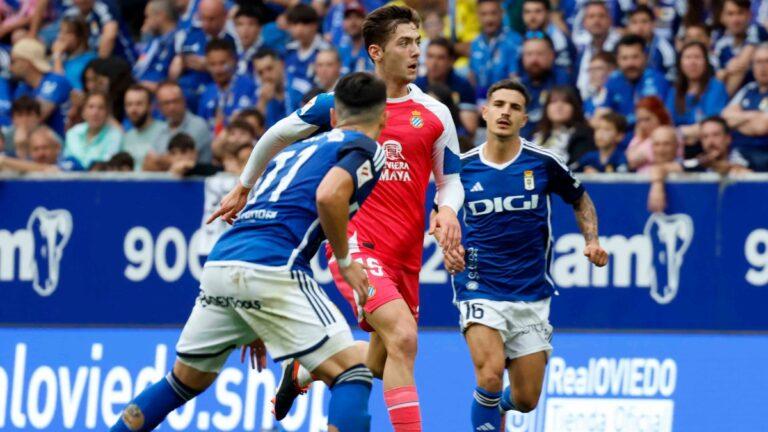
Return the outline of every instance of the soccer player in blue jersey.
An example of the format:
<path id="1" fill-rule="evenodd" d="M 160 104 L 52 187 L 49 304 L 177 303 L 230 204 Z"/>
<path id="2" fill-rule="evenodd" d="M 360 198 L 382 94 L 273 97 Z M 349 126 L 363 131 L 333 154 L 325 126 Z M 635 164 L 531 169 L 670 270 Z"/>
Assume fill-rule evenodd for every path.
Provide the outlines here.
<path id="1" fill-rule="evenodd" d="M 111 432 L 151 431 L 172 411 L 199 394 L 211 385 L 234 347 L 261 339 L 276 361 L 293 357 L 330 387 L 329 431 L 366 432 L 370 426 L 368 405 L 372 376 L 359 349 L 355 348 L 350 329 L 341 313 L 312 278 L 310 261 L 326 237 L 331 244 L 345 280 L 353 286 L 360 304 L 366 302 L 369 283 L 363 266 L 351 259 L 346 232 L 350 214 L 358 209 L 377 183 L 386 159 L 384 152 L 375 142 L 386 122 L 386 87 L 384 82 L 367 73 L 355 73 L 344 77 L 336 87 L 331 131 L 291 145 L 276 155 L 255 187 L 246 206 L 233 225 L 218 241 L 209 255 L 201 277 L 200 294 L 177 344 L 177 359 L 172 372 L 164 379 L 145 390 L 130 403 Z"/>
<path id="2" fill-rule="evenodd" d="M 504 80 L 493 85 L 488 92 L 488 104 L 482 110 L 488 126 L 488 142 L 462 155 L 461 179 L 465 192 L 463 250 L 456 248 L 446 254 L 446 268 L 453 273 L 454 300 L 460 312 L 460 325 L 470 350 L 477 381 L 471 411 L 473 431 L 496 431 L 501 429 L 501 409 L 528 412 L 536 407 L 551 346 L 552 327 L 548 321 L 550 298 L 555 288 L 548 272 L 552 241 L 550 223 L 550 195 L 556 194 L 573 206 L 577 221 L 587 243 L 583 254 L 593 263 L 601 267 L 607 263 L 607 254 L 599 245 L 596 213 L 593 203 L 580 183 L 558 157 L 520 137 L 520 131 L 527 120 L 525 108 L 528 102 L 527 91 L 518 81 Z M 503 375 L 505 368 L 509 372 L 510 385 L 502 395 Z"/>

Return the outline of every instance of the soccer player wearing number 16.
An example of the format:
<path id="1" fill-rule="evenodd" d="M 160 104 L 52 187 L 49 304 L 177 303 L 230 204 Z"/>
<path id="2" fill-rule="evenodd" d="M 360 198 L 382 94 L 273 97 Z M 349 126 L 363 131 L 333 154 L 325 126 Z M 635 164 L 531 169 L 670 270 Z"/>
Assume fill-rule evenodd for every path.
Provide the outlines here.
<path id="1" fill-rule="evenodd" d="M 329 431 L 368 432 L 371 423 L 367 405 L 373 378 L 343 316 L 313 279 L 309 263 L 326 237 L 337 255 L 346 256 L 348 252 L 347 226 L 350 214 L 356 211 L 373 189 L 384 167 L 385 155 L 375 142 L 386 122 L 386 87 L 383 81 L 368 73 L 353 73 L 341 79 L 335 90 L 335 109 L 330 112 L 333 130 L 289 146 L 276 155 L 232 228 L 221 237 L 209 255 L 201 277 L 200 294 L 177 344 L 177 359 L 172 372 L 164 379 L 145 390 L 132 401 L 111 432 L 152 431 L 169 413 L 205 390 L 214 380 L 233 348 L 260 338 L 276 360 L 293 358 L 330 387 Z M 355 261 L 340 265 L 343 278 L 358 294 L 361 303 L 365 304 L 369 282 L 362 266 Z"/>
<path id="2" fill-rule="evenodd" d="M 460 312 L 460 325 L 470 350 L 477 381 L 471 411 L 473 431 L 501 430 L 500 409 L 527 412 L 533 409 L 538 401 L 549 353 L 552 328 L 548 321 L 550 298 L 555 288 L 547 270 L 551 254 L 550 195 L 554 193 L 573 206 L 578 223 L 586 241 L 585 255 L 594 265 L 603 266 L 607 261 L 607 253 L 599 246 L 595 208 L 584 188 L 557 156 L 519 137 L 519 132 L 527 119 L 525 108 L 528 98 L 525 88 L 516 81 L 505 80 L 492 85 L 488 92 L 488 104 L 482 110 L 488 126 L 488 139 L 486 143 L 462 155 L 461 179 L 465 190 L 463 255 L 459 249 L 446 252 L 446 268 L 454 274 L 455 302 Z M 511 386 L 501 395 L 504 369 L 508 369 Z"/>

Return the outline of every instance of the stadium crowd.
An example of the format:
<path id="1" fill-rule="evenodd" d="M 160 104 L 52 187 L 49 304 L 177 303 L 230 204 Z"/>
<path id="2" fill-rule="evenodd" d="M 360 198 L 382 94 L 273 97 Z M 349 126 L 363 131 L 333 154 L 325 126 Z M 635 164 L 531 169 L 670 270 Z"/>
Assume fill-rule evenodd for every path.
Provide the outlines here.
<path id="1" fill-rule="evenodd" d="M 374 70 L 362 40 L 362 24 L 366 13 L 387 3 L 383 0 L 24 0 L 0 0 L 0 170 L 24 172 L 97 171 L 168 171 L 180 176 L 241 171 L 253 143 L 267 128 L 320 93 L 332 90 L 339 77 L 351 71 Z M 414 83 L 447 105 L 453 115 L 464 152 L 484 141 L 484 124 L 479 112 L 490 84 L 507 77 L 519 78 L 532 95 L 524 137 L 555 152 L 576 172 L 638 172 L 651 176 L 650 209 L 661 210 L 665 207 L 664 181 L 669 173 L 710 171 L 722 174 L 768 171 L 768 30 L 768 1 L 756 0 L 462 0 L 450 1 L 411 2 L 423 18 L 421 77 Z"/>

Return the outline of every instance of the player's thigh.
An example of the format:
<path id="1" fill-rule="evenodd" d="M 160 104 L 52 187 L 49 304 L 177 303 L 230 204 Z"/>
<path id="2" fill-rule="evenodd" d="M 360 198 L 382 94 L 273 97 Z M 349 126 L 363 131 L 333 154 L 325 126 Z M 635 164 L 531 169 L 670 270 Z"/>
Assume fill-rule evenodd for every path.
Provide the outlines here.
<path id="1" fill-rule="evenodd" d="M 179 338 L 176 348 L 178 361 L 195 370 L 202 372 L 218 372 L 226 361 L 231 351 L 239 345 L 246 344 L 256 338 L 256 334 L 241 318 L 233 307 L 236 290 L 233 284 L 232 269 L 225 267 L 204 268 L 201 280 L 201 291 Z"/>
<path id="2" fill-rule="evenodd" d="M 246 269 L 243 279 L 248 292 L 252 292 L 259 303 L 257 309 L 239 311 L 244 320 L 258 333 L 275 361 L 280 361 L 287 358 L 295 358 L 306 368 L 311 371 L 318 367 L 322 362 L 354 344 L 350 329 L 341 313 L 325 293 L 311 277 L 302 271 L 278 272 L 265 272 Z"/>
<path id="3" fill-rule="evenodd" d="M 403 299 L 396 299 L 385 304 L 379 307 L 371 313 L 366 315 L 366 319 L 376 332 L 384 344 L 388 356 L 400 356 L 415 357 L 416 353 L 417 337 L 417 325 L 409 307 Z"/>
<path id="4" fill-rule="evenodd" d="M 366 364 L 376 378 L 382 378 L 385 364 L 386 363 L 387 355 L 386 347 L 378 334 L 374 332 L 370 334 L 370 340 L 367 345 L 366 358 Z"/>
<path id="5" fill-rule="evenodd" d="M 504 342 L 499 330 L 482 324 L 472 324 L 466 330 L 464 334 L 477 375 L 478 374 L 492 374 L 500 379 L 503 375 L 505 364 Z"/>
<path id="6" fill-rule="evenodd" d="M 316 368 L 311 371 L 314 376 L 320 379 L 328 385 L 332 384 L 336 377 L 353 366 L 364 365 L 365 358 L 361 351 L 354 346 L 351 346 L 336 353 L 319 364 Z"/>

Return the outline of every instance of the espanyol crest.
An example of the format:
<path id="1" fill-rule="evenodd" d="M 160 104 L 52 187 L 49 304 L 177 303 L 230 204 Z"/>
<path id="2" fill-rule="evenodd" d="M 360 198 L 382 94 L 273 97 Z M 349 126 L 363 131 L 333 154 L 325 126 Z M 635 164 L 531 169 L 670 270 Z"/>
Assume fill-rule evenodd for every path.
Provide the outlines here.
<path id="1" fill-rule="evenodd" d="M 412 111 L 412 115 L 410 121 L 411 125 L 415 128 L 420 128 L 424 126 L 424 121 L 419 111 Z"/>

